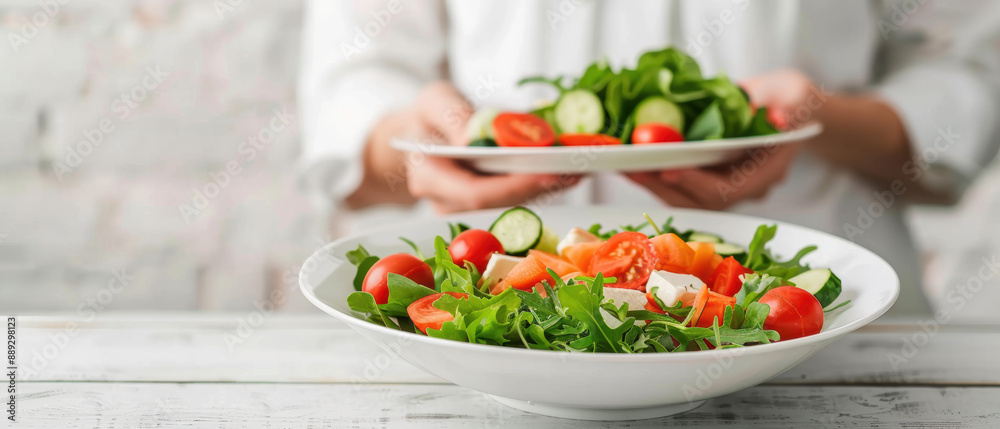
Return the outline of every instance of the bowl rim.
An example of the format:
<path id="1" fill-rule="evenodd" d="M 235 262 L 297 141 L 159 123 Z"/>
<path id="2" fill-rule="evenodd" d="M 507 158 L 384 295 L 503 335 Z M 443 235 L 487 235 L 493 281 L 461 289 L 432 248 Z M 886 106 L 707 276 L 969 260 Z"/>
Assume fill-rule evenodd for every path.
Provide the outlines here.
<path id="1" fill-rule="evenodd" d="M 365 329 L 406 341 L 416 341 L 438 346 L 454 348 L 469 352 L 490 352 L 524 358 L 557 358 L 563 361 L 571 361 L 672 362 L 699 361 L 713 357 L 717 360 L 748 354 L 770 353 L 831 341 L 864 326 L 888 311 L 898 298 L 900 287 L 898 275 L 887 261 L 867 248 L 844 238 L 826 232 L 787 222 L 736 213 L 681 208 L 665 207 L 672 212 L 683 212 L 693 215 L 710 214 L 714 216 L 736 217 L 762 224 L 771 223 L 793 229 L 801 229 L 824 235 L 833 240 L 852 247 L 885 266 L 892 277 L 891 298 L 875 311 L 836 328 L 813 335 L 774 343 L 725 349 L 703 350 L 691 353 L 629 353 L 573 352 L 554 350 L 543 350 L 470 343 L 427 336 L 393 329 L 375 324 L 339 310 L 323 302 L 313 291 L 317 285 L 310 285 L 306 281 L 310 274 L 303 272 L 309 260 L 318 259 L 319 252 L 327 252 L 331 248 L 349 242 L 356 242 L 359 238 L 376 234 L 400 226 L 400 223 L 375 228 L 348 235 L 328 243 L 311 254 L 299 271 L 299 286 L 308 301 L 324 312 L 333 316 L 355 329 Z M 465 217 L 491 213 L 500 213 L 503 209 L 487 209 L 460 213 L 434 219 L 422 217 L 406 221 L 401 224 L 435 221 L 444 223 L 458 221 Z M 573 208 L 612 208 L 607 205 L 589 205 Z M 343 263 L 348 262 L 339 257 L 335 257 Z"/>

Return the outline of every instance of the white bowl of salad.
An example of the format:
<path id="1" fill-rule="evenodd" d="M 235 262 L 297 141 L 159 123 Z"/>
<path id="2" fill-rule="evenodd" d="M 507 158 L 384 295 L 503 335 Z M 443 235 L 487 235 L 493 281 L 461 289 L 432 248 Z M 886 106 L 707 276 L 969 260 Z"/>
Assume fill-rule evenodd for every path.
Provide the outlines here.
<path id="1" fill-rule="evenodd" d="M 623 420 L 659 417 L 691 410 L 703 401 L 761 383 L 797 365 L 839 337 L 870 322 L 888 310 L 898 295 L 899 281 L 889 264 L 872 252 L 846 240 L 792 224 L 727 213 L 672 209 L 645 214 L 616 207 L 554 207 L 541 210 L 518 208 L 468 213 L 448 221 L 431 219 L 414 221 L 338 240 L 316 253 L 303 265 L 299 285 L 312 303 L 413 365 L 450 382 L 480 391 L 513 408 L 552 416 L 592 420 Z"/>

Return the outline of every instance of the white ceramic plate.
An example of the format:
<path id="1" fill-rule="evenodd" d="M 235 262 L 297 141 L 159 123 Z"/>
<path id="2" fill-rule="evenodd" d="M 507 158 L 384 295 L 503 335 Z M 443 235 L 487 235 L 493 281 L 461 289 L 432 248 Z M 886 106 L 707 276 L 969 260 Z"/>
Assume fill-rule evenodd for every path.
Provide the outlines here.
<path id="1" fill-rule="evenodd" d="M 736 138 L 720 140 L 696 141 L 672 144 L 566 147 L 522 148 L 500 147 L 475 147 L 436 145 L 400 139 L 392 140 L 392 146 L 398 150 L 435 157 L 453 158 L 470 162 L 480 171 L 495 173 L 559 173 L 578 174 L 602 171 L 642 171 L 693 167 L 717 164 L 735 159 L 748 149 L 799 142 L 818 135 L 823 129 L 819 123 L 810 123 L 798 129 L 769 136 Z"/>
<path id="2" fill-rule="evenodd" d="M 559 417 L 596 420 L 617 420 L 651 418 L 688 411 L 707 399 L 759 384 L 797 365 L 839 337 L 874 320 L 891 306 L 899 292 L 898 278 L 890 266 L 874 253 L 846 240 L 803 227 L 780 222 L 776 238 L 768 246 L 778 255 L 788 257 L 806 245 L 816 244 L 820 248 L 804 259 L 815 267 L 830 267 L 842 279 L 843 292 L 837 303 L 850 299 L 852 303 L 828 315 L 821 334 L 772 344 L 733 349 L 694 352 L 626 355 L 545 351 L 463 343 L 389 329 L 352 316 L 345 299 L 353 290 L 354 266 L 342 259 L 345 252 L 361 244 L 378 256 L 411 250 L 396 237 L 408 237 L 424 249 L 431 249 L 434 235 L 449 235 L 445 220 L 425 219 L 397 225 L 339 240 L 312 254 L 300 273 L 300 287 L 307 298 L 319 308 L 349 325 L 358 332 L 413 365 L 450 382 L 491 395 L 500 402 L 522 410 Z M 655 220 L 674 215 L 674 226 L 714 232 L 733 242 L 747 245 L 758 225 L 774 221 L 726 213 L 693 210 L 665 209 L 650 214 Z M 606 225 L 634 224 L 642 221 L 641 211 L 611 207 L 554 207 L 536 210 L 546 224 L 563 234 L 574 226 L 586 226 L 598 221 Z M 486 228 L 500 212 L 495 210 L 465 214 L 455 218 L 476 227 Z"/>

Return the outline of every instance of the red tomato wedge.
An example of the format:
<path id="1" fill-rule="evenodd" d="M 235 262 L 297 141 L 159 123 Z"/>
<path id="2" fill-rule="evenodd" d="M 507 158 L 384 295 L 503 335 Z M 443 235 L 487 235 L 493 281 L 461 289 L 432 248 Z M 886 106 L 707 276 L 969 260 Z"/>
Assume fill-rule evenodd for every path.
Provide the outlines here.
<path id="1" fill-rule="evenodd" d="M 601 134 L 561 134 L 558 139 L 563 146 L 595 146 L 618 145 L 622 144 L 621 140 L 612 136 Z"/>
<path id="2" fill-rule="evenodd" d="M 715 293 L 710 291 L 707 284 L 700 289 L 693 299 L 689 301 L 683 302 L 683 306 L 693 306 L 691 319 L 689 321 L 688 326 L 692 326 L 709 328 L 713 326 L 717 317 L 720 324 L 724 319 L 725 308 L 729 306 L 735 306 L 737 302 L 735 298 Z"/>
<path id="3" fill-rule="evenodd" d="M 713 243 L 701 242 L 689 242 L 688 244 L 694 251 L 694 255 L 690 264 L 687 268 L 687 272 L 697 277 L 706 283 L 713 270 L 713 262 L 716 255 L 715 251 L 715 247 Z"/>
<path id="4" fill-rule="evenodd" d="M 549 124 L 543 119 L 531 114 L 519 113 L 500 113 L 493 121 L 494 134 L 498 146 L 507 147 L 544 147 L 554 145 L 556 140 L 555 133 Z"/>
<path id="5" fill-rule="evenodd" d="M 426 296 L 415 301 L 407 307 L 407 313 L 414 324 L 420 331 L 426 334 L 427 329 L 433 329 L 440 330 L 443 324 L 454 319 L 454 316 L 449 312 L 434 307 L 433 303 L 441 297 L 444 293 L 437 293 L 435 294 Z M 462 299 L 468 299 L 468 295 L 463 293 L 453 292 L 444 292 L 454 297 Z"/>
<path id="6" fill-rule="evenodd" d="M 547 267 L 553 270 L 560 277 L 570 273 L 583 271 L 579 267 L 555 255 L 538 250 L 532 249 L 528 251 L 528 255 L 536 257 Z"/>
<path id="7" fill-rule="evenodd" d="M 658 256 L 658 260 L 655 268 L 658 270 L 664 270 L 677 273 L 686 273 L 694 258 L 695 252 L 683 239 L 672 233 L 658 235 L 650 240 Z"/>
<path id="8" fill-rule="evenodd" d="M 664 124 L 656 123 L 647 123 L 636 127 L 633 131 L 631 137 L 632 143 L 636 145 L 645 144 L 669 143 L 678 142 L 683 142 L 684 138 L 682 134 L 672 127 Z"/>
<path id="9" fill-rule="evenodd" d="M 617 282 L 604 285 L 608 287 L 631 289 L 645 291 L 645 285 L 656 264 L 657 254 L 647 236 L 639 232 L 629 231 L 616 234 L 598 248 L 591 261 L 587 271 L 589 276 L 594 276 L 598 273 L 602 273 L 606 277 L 615 277 Z"/>
<path id="10" fill-rule="evenodd" d="M 588 268 L 593 257 L 596 252 L 605 242 L 586 242 L 569 246 L 563 249 L 561 256 L 574 265 L 583 268 Z"/>
<path id="11" fill-rule="evenodd" d="M 727 296 L 733 296 L 741 290 L 743 282 L 740 278 L 741 275 L 748 275 L 753 273 L 753 271 L 743 266 L 731 256 L 724 259 L 713 272 L 710 276 L 707 282 L 712 291 Z"/>
<path id="12" fill-rule="evenodd" d="M 552 282 L 552 279 L 546 270 L 547 268 L 543 261 L 536 256 L 529 254 L 526 258 L 515 265 L 505 278 L 491 289 L 490 293 L 496 295 L 511 287 L 525 291 L 529 291 L 539 283 L 545 280 Z"/>
<path id="13" fill-rule="evenodd" d="M 760 298 L 759 302 L 766 304 L 771 308 L 763 326 L 764 329 L 778 331 L 781 341 L 793 339 L 816 334 L 821 331 L 824 323 L 824 316 L 822 307 L 817 299 L 812 294 L 805 290 L 794 286 L 782 286 L 769 291 Z"/>

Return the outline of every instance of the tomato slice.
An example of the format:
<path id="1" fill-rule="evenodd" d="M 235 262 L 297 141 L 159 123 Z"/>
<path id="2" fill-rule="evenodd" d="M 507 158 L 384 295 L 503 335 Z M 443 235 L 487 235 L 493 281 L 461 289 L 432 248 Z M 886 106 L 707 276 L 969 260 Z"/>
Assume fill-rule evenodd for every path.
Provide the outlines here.
<path id="1" fill-rule="evenodd" d="M 707 282 L 710 286 L 711 290 L 717 293 L 727 296 L 733 296 L 741 290 L 743 282 L 740 278 L 741 275 L 748 275 L 753 273 L 754 271 L 742 266 L 736 259 L 731 256 L 723 260 L 710 276 Z"/>
<path id="2" fill-rule="evenodd" d="M 694 251 L 694 255 L 690 264 L 687 268 L 687 272 L 706 282 L 713 270 L 713 261 L 716 254 L 714 244 L 705 242 L 692 242 L 687 243 Z"/>
<path id="3" fill-rule="evenodd" d="M 572 263 L 552 254 L 537 250 L 533 249 L 528 251 L 528 256 L 534 256 L 540 260 L 545 266 L 553 270 L 557 275 L 561 277 L 567 274 L 581 271 L 581 269 Z"/>
<path id="4" fill-rule="evenodd" d="M 561 134 L 558 139 L 563 146 L 594 146 L 617 145 L 621 145 L 622 143 L 620 139 L 604 134 Z"/>
<path id="5" fill-rule="evenodd" d="M 588 275 L 594 276 L 598 273 L 603 273 L 604 277 L 615 277 L 617 282 L 605 285 L 609 287 L 623 288 L 639 290 L 645 292 L 645 285 L 656 264 L 657 254 L 647 236 L 639 232 L 629 231 L 615 234 L 596 251 L 588 268 Z"/>
<path id="6" fill-rule="evenodd" d="M 440 330 L 443 324 L 454 319 L 453 315 L 447 311 L 436 308 L 433 305 L 444 293 L 436 293 L 419 299 L 410 304 L 407 308 L 407 313 L 414 325 L 422 332 L 426 334 L 427 329 L 433 329 Z M 444 292 L 459 299 L 468 299 L 468 295 L 463 293 L 453 292 Z"/>
<path id="7" fill-rule="evenodd" d="M 553 146 L 556 140 L 554 132 L 550 125 L 543 119 L 531 114 L 507 112 L 497 115 L 493 122 L 495 138 L 498 146 L 509 147 L 538 147 Z"/>
<path id="8" fill-rule="evenodd" d="M 658 256 L 658 260 L 656 266 L 656 270 L 664 270 L 676 273 L 686 274 L 688 268 L 691 264 L 695 255 L 695 250 L 690 247 L 683 239 L 672 233 L 656 236 L 651 241 Z"/>
<path id="9" fill-rule="evenodd" d="M 636 145 L 681 142 L 685 141 L 683 135 L 674 128 L 665 124 L 655 123 L 647 123 L 636 127 L 632 133 L 632 143 Z"/>
<path id="10" fill-rule="evenodd" d="M 725 308 L 736 305 L 736 299 L 710 291 L 707 285 L 703 285 L 699 290 L 695 297 L 689 301 L 683 302 L 683 306 L 694 306 L 692 310 L 693 314 L 687 325 L 692 326 L 709 328 L 713 326 L 716 318 L 720 323 L 724 320 Z"/>

